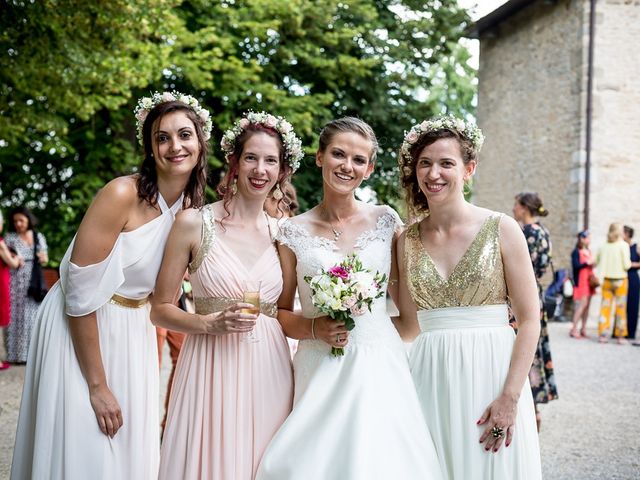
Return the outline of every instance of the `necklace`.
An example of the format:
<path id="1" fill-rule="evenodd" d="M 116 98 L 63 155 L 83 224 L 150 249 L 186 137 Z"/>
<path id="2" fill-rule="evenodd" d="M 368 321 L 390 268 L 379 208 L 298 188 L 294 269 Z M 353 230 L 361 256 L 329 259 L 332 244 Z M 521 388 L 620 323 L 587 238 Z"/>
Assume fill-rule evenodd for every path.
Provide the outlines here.
<path id="1" fill-rule="evenodd" d="M 321 203 L 320 206 L 322 212 L 324 216 L 326 216 L 328 223 L 329 221 L 330 228 L 333 234 L 334 239 L 333 237 L 334 243 L 338 241 L 343 232 L 343 231 L 336 228 L 330 218 L 328 213 L 325 208 L 323 203 Z"/>

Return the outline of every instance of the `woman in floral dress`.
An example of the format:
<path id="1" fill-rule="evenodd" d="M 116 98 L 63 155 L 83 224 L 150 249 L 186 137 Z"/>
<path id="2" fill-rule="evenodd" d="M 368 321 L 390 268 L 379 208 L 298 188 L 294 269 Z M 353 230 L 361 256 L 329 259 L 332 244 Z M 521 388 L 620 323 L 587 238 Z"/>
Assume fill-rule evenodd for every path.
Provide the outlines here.
<path id="1" fill-rule="evenodd" d="M 540 281 L 551 262 L 551 252 L 552 248 L 548 230 L 539 222 L 537 217 L 547 216 L 549 212 L 544 208 L 543 203 L 537 193 L 524 192 L 517 195 L 513 210 L 514 217 L 522 226 L 527 243 L 537 282 L 540 299 L 540 314 L 541 328 L 540 337 L 529 377 L 536 409 L 536 419 L 539 430 L 541 418 L 538 405 L 559 398 L 555 381 L 547 324 L 547 316 L 543 309 L 542 296 L 542 288 Z"/>
<path id="2" fill-rule="evenodd" d="M 27 294 L 35 260 L 43 264 L 48 261 L 47 253 L 48 247 L 44 236 L 39 232 L 35 233 L 35 216 L 25 207 L 18 207 L 11 212 L 11 220 L 15 231 L 7 233 L 5 240 L 6 245 L 24 259 L 24 264 L 18 268 L 11 270 L 11 284 L 10 288 L 11 306 L 11 321 L 6 330 L 5 337 L 8 362 L 20 364 L 26 363 L 28 350 L 36 314 L 41 302 L 35 300 Z M 34 255 L 34 242 L 37 236 L 38 246 L 38 259 Z"/>

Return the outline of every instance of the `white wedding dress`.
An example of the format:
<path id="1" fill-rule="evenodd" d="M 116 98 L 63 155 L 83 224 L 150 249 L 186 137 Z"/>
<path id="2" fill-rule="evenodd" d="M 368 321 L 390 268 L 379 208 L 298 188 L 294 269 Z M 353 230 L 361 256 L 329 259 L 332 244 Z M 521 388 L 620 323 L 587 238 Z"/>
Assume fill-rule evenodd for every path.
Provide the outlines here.
<path id="1" fill-rule="evenodd" d="M 400 479 L 404 480 L 443 479 L 433 443 L 422 414 L 410 373 L 405 348 L 387 313 L 386 299 L 382 297 L 374 301 L 371 312 L 357 318 L 343 357 L 332 357 L 329 345 L 319 340 L 301 340 L 294 361 L 294 377 L 295 387 L 293 411 L 268 446 L 257 474 L 257 480 L 284 480 L 291 479 L 320 480 L 346 479 L 353 480 Z M 297 258 L 297 277 L 303 316 L 310 318 L 318 314 L 312 304 L 310 288 L 303 278 L 339 263 L 348 252 L 339 252 L 334 241 L 315 236 L 289 220 L 282 224 L 279 241 L 293 251 Z M 361 234 L 353 248 L 366 268 L 389 275 L 392 237 L 401 220 L 391 208 L 378 218 L 376 227 Z"/>

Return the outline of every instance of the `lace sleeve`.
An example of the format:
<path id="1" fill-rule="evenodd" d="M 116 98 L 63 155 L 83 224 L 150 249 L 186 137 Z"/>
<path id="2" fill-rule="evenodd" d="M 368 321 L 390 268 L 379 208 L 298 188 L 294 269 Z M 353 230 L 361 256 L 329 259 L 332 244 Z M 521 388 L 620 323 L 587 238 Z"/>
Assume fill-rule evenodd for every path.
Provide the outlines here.
<path id="1" fill-rule="evenodd" d="M 285 220 L 279 222 L 279 228 L 275 238 L 277 242 L 289 248 L 297 255 L 299 246 L 301 242 L 300 238 L 305 234 L 304 230 L 286 218 Z"/>
<path id="2" fill-rule="evenodd" d="M 390 206 L 386 206 L 387 213 L 393 218 L 394 222 L 394 231 L 397 232 L 401 232 L 405 229 L 405 225 L 398 213 L 391 207 Z"/>
<path id="3" fill-rule="evenodd" d="M 391 241 L 395 233 L 403 224 L 399 216 L 392 208 L 387 206 L 384 213 L 378 217 L 375 228 L 367 231 L 362 234 L 357 241 L 354 248 L 363 249 L 371 242 L 378 240 L 385 241 Z"/>

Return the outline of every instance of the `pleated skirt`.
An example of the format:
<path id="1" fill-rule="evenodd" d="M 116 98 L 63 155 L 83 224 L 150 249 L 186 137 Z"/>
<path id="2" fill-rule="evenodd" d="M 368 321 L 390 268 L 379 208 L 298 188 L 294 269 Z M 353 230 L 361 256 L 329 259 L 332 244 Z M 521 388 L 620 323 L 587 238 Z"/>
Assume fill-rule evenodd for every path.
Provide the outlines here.
<path id="1" fill-rule="evenodd" d="M 519 401 L 513 440 L 509 447 L 503 447 L 496 453 L 485 451 L 479 439 L 485 427 L 476 423 L 490 403 L 501 394 L 509 369 L 515 337 L 514 331 L 508 324 L 508 314 L 506 304 L 489 306 L 448 308 L 419 311 L 418 315 L 421 331 L 411 351 L 410 360 L 412 374 L 426 421 L 434 440 L 435 446 L 445 477 L 454 480 L 514 480 L 541 479 L 541 466 L 533 400 L 528 378 L 523 386 Z"/>

